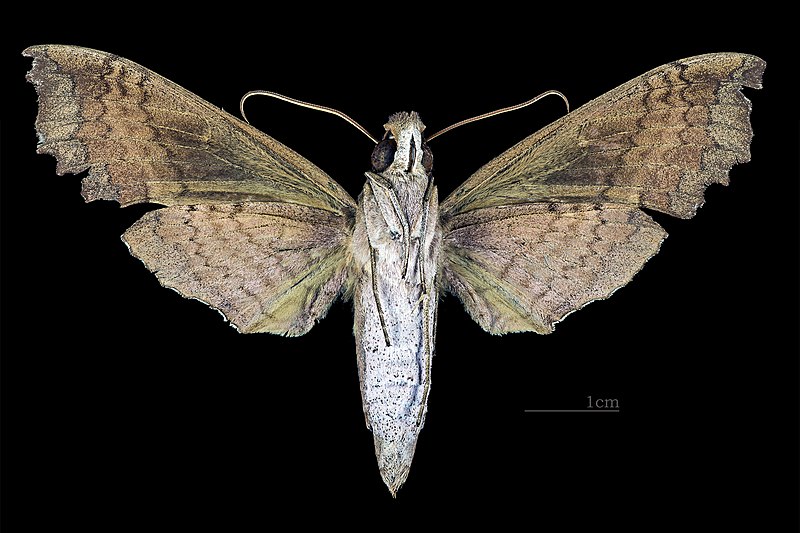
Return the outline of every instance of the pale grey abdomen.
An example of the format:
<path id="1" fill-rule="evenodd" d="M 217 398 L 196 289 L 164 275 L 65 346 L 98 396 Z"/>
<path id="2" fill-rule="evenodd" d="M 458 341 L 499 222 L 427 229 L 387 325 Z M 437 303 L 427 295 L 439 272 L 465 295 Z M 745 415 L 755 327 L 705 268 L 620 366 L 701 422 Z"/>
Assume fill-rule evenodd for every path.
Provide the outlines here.
<path id="1" fill-rule="evenodd" d="M 423 424 L 430 381 L 430 370 L 433 353 L 433 332 L 431 328 L 435 317 L 436 298 L 423 294 L 421 285 L 409 286 L 401 280 L 397 283 L 379 282 L 378 296 L 383 301 L 376 303 L 372 283 L 362 282 L 356 292 L 356 303 L 365 311 L 356 317 L 355 330 L 364 413 L 368 425 L 373 432 L 380 471 L 387 485 L 394 490 L 404 482 L 412 461 L 418 434 Z M 380 312 L 385 319 L 381 325 Z"/>

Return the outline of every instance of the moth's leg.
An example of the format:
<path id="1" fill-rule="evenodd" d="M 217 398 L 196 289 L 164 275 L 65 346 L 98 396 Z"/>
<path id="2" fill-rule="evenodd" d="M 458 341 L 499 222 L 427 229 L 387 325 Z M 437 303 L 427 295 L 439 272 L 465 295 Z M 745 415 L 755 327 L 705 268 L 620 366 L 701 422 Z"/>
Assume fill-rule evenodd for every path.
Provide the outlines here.
<path id="1" fill-rule="evenodd" d="M 430 178 L 423 199 L 423 206 L 422 215 L 420 218 L 420 224 L 419 233 L 416 237 L 418 244 L 418 248 L 420 251 L 420 257 L 418 258 L 420 274 L 420 278 L 423 288 L 423 295 L 428 294 L 428 284 L 426 283 L 425 266 L 425 252 L 424 248 L 427 232 L 428 215 L 431 208 L 431 201 L 433 186 L 433 179 Z"/>
<path id="2" fill-rule="evenodd" d="M 435 211 L 438 206 L 438 198 L 434 193 L 435 189 L 432 177 L 428 182 L 422 202 L 422 210 L 414 236 L 417 241 L 419 271 L 420 281 L 422 288 L 420 298 L 417 304 L 422 303 L 421 309 L 423 324 L 423 338 L 425 354 L 425 375 L 430 377 L 430 368 L 434 351 L 435 317 L 430 316 L 435 313 L 436 301 L 431 299 L 437 298 L 436 290 L 431 290 L 435 285 L 435 271 L 431 280 L 427 279 L 430 274 L 426 269 L 425 264 L 431 251 L 428 245 L 433 243 L 433 235 L 429 241 L 429 231 L 435 231 L 435 217 L 433 227 L 429 227 L 432 217 L 439 216 Z M 423 397 L 417 416 L 416 425 L 421 425 L 424 417 L 430 385 L 430 379 L 426 379 L 424 384 Z M 430 311 L 433 305 L 433 313 Z"/>
<path id="3" fill-rule="evenodd" d="M 376 251 L 372 245 L 370 245 L 371 277 L 373 294 L 375 301 L 379 319 L 387 347 L 391 346 L 383 309 L 379 293 L 376 268 L 377 270 Z"/>
<path id="4" fill-rule="evenodd" d="M 398 220 L 402 229 L 402 234 L 404 250 L 404 272 L 403 277 L 407 278 L 410 259 L 410 231 L 407 219 L 399 205 L 399 201 L 390 182 L 381 176 L 373 173 L 365 173 L 368 179 L 374 195 L 374 184 L 383 189 L 384 193 L 389 199 L 395 216 Z M 390 221 L 387 220 L 387 226 Z"/>
<path id="5" fill-rule="evenodd" d="M 430 312 L 431 296 L 424 298 L 425 294 L 423 291 L 423 340 L 425 347 L 425 376 L 430 376 L 431 363 L 434 349 L 432 344 L 433 342 L 433 335 L 431 335 Z M 426 379 L 424 385 L 423 398 L 417 416 L 416 423 L 417 427 L 421 425 L 428 396 L 430 387 L 430 379 Z M 436 297 L 435 293 L 432 297 Z"/>

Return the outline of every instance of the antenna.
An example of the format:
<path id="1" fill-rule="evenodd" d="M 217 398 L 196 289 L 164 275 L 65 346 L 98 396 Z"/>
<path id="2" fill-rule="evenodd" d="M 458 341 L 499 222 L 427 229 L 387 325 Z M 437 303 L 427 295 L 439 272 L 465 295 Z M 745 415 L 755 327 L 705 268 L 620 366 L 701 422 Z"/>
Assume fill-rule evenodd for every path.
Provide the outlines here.
<path id="1" fill-rule="evenodd" d="M 562 98 L 565 103 L 567 108 L 567 112 L 569 112 L 569 102 L 564 94 L 556 90 L 549 90 L 525 102 L 486 113 L 467 119 L 463 120 L 441 130 L 427 138 L 427 142 L 431 141 L 435 138 L 460 126 L 473 122 L 498 115 L 504 113 L 520 109 L 532 104 L 545 97 L 551 95 L 556 95 Z"/>
<path id="2" fill-rule="evenodd" d="M 252 96 L 268 96 L 294 104 L 300 106 L 332 114 L 337 116 L 343 119 L 355 127 L 369 138 L 373 143 L 378 144 L 378 140 L 369 133 L 364 127 L 344 113 L 335 109 L 317 104 L 309 103 L 282 95 L 274 92 L 262 90 L 254 90 L 246 93 L 240 100 L 240 112 L 244 120 L 249 123 L 244 112 L 244 104 L 247 99 Z"/>

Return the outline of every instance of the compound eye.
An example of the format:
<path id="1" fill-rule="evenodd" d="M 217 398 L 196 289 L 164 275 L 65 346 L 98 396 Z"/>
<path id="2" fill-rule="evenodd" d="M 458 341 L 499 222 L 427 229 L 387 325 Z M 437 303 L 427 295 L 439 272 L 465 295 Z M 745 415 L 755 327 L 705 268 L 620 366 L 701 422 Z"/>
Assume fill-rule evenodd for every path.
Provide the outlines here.
<path id="1" fill-rule="evenodd" d="M 427 144 L 423 144 L 422 164 L 425 171 L 428 176 L 432 175 L 433 165 L 433 155 L 430 149 Z"/>
<path id="2" fill-rule="evenodd" d="M 388 168 L 392 163 L 394 159 L 397 146 L 395 139 L 386 137 L 375 146 L 371 156 L 371 163 L 374 172 L 382 172 Z"/>

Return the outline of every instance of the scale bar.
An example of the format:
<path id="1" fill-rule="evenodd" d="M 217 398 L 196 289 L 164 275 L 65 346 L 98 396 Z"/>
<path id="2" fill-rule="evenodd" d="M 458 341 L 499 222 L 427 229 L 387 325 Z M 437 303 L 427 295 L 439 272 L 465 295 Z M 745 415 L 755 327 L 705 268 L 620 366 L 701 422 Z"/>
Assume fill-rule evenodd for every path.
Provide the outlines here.
<path id="1" fill-rule="evenodd" d="M 620 409 L 595 408 L 591 409 L 527 409 L 523 411 L 526 413 L 576 413 L 599 412 L 605 412 L 616 413 L 620 412 Z"/>

